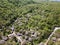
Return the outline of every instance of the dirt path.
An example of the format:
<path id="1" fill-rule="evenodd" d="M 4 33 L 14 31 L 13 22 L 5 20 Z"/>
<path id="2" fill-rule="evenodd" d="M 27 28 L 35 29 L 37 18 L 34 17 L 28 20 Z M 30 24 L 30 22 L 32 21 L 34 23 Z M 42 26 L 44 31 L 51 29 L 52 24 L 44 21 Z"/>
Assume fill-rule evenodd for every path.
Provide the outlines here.
<path id="1" fill-rule="evenodd" d="M 60 29 L 60 27 L 55 27 L 54 31 L 51 33 L 47 40 L 44 44 L 44 45 L 48 45 L 46 44 L 48 43 L 50 39 L 57 30 Z"/>

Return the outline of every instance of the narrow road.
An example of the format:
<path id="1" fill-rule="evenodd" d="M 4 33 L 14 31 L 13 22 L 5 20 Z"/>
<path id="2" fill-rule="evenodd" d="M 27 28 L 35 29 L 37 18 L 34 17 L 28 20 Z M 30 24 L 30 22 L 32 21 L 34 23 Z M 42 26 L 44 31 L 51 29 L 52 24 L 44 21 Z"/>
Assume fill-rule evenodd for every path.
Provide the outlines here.
<path id="1" fill-rule="evenodd" d="M 47 44 L 55 32 L 59 29 L 60 29 L 60 27 L 55 27 L 54 31 L 51 33 L 47 40 L 44 44 L 44 45 L 48 45 Z"/>

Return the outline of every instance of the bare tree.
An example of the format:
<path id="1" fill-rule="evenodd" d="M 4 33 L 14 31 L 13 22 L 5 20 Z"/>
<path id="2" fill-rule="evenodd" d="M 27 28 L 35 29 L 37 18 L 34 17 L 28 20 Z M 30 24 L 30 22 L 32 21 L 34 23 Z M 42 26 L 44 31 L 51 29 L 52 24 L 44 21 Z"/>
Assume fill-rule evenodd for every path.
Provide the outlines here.
<path id="1" fill-rule="evenodd" d="M 4 38 L 2 38 L 3 40 L 1 40 L 1 42 L 4 41 L 5 42 L 7 39 L 11 39 L 11 38 L 15 37 L 19 43 L 22 45 L 26 45 L 27 44 L 27 42 L 31 42 L 31 45 L 35 45 L 33 44 L 33 40 L 36 39 L 39 32 L 37 33 L 37 31 L 34 31 L 32 29 L 28 31 L 27 30 L 21 30 L 20 32 L 15 32 L 14 26 L 11 27 L 12 33 L 7 36 L 7 37 Z M 8 38 L 7 38 L 8 37 Z"/>

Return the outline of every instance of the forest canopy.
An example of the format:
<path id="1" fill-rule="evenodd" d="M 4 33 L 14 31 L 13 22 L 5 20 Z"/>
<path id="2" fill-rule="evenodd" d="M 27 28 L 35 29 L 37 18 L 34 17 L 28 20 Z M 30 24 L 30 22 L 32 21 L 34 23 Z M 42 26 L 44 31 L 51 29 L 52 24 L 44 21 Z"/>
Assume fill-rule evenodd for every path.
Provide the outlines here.
<path id="1" fill-rule="evenodd" d="M 42 41 L 47 38 L 48 38 L 48 37 L 51 33 L 52 32 L 54 27 L 56 26 L 60 26 L 60 2 L 53 2 L 45 1 L 47 2 L 43 1 L 39 1 L 39 0 L 38 1 L 37 3 L 36 0 L 0 0 L 0 29 L 3 31 L 0 31 L 1 32 L 0 35 L 6 36 L 7 35 L 11 32 L 10 28 L 13 24 L 15 28 L 16 33 L 17 32 L 18 32 L 22 29 L 23 30 L 27 30 L 32 29 L 38 31 L 42 33 L 40 36 L 40 40 L 39 38 L 38 43 Z M 12 45 L 14 44 L 12 43 L 11 43 Z"/>

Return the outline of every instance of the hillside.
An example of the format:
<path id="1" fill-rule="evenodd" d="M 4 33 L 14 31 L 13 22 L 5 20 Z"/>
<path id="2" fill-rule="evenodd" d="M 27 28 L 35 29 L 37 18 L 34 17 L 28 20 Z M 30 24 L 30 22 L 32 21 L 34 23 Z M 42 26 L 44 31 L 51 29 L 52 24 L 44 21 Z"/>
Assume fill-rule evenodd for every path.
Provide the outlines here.
<path id="1" fill-rule="evenodd" d="M 60 26 L 60 2 L 43 2 L 39 1 L 41 2 L 36 2 L 36 0 L 35 1 L 33 0 L 0 0 L 0 40 L 2 40 L 5 35 L 6 37 L 10 34 L 12 33 L 11 27 L 14 27 L 12 29 L 14 30 L 16 34 L 19 33 L 23 32 L 22 33 L 22 37 L 25 38 L 24 36 L 25 36 L 26 31 L 29 32 L 30 31 L 29 35 L 28 33 L 28 37 L 29 37 L 33 38 L 30 36 L 33 31 L 34 32 L 38 32 L 39 34 L 40 35 L 36 34 L 39 35 L 37 37 L 39 38 L 36 39 L 36 36 L 32 42 L 29 42 L 29 40 L 27 45 L 32 45 L 31 43 L 33 42 L 33 45 L 35 45 L 39 44 L 41 42 L 45 41 L 49 36 L 52 32 L 55 26 Z M 0 45 L 20 45 L 20 42 L 17 41 L 16 37 L 12 37 L 14 38 L 10 38 L 4 43 Z M 31 33 L 31 29 L 32 31 Z"/>

